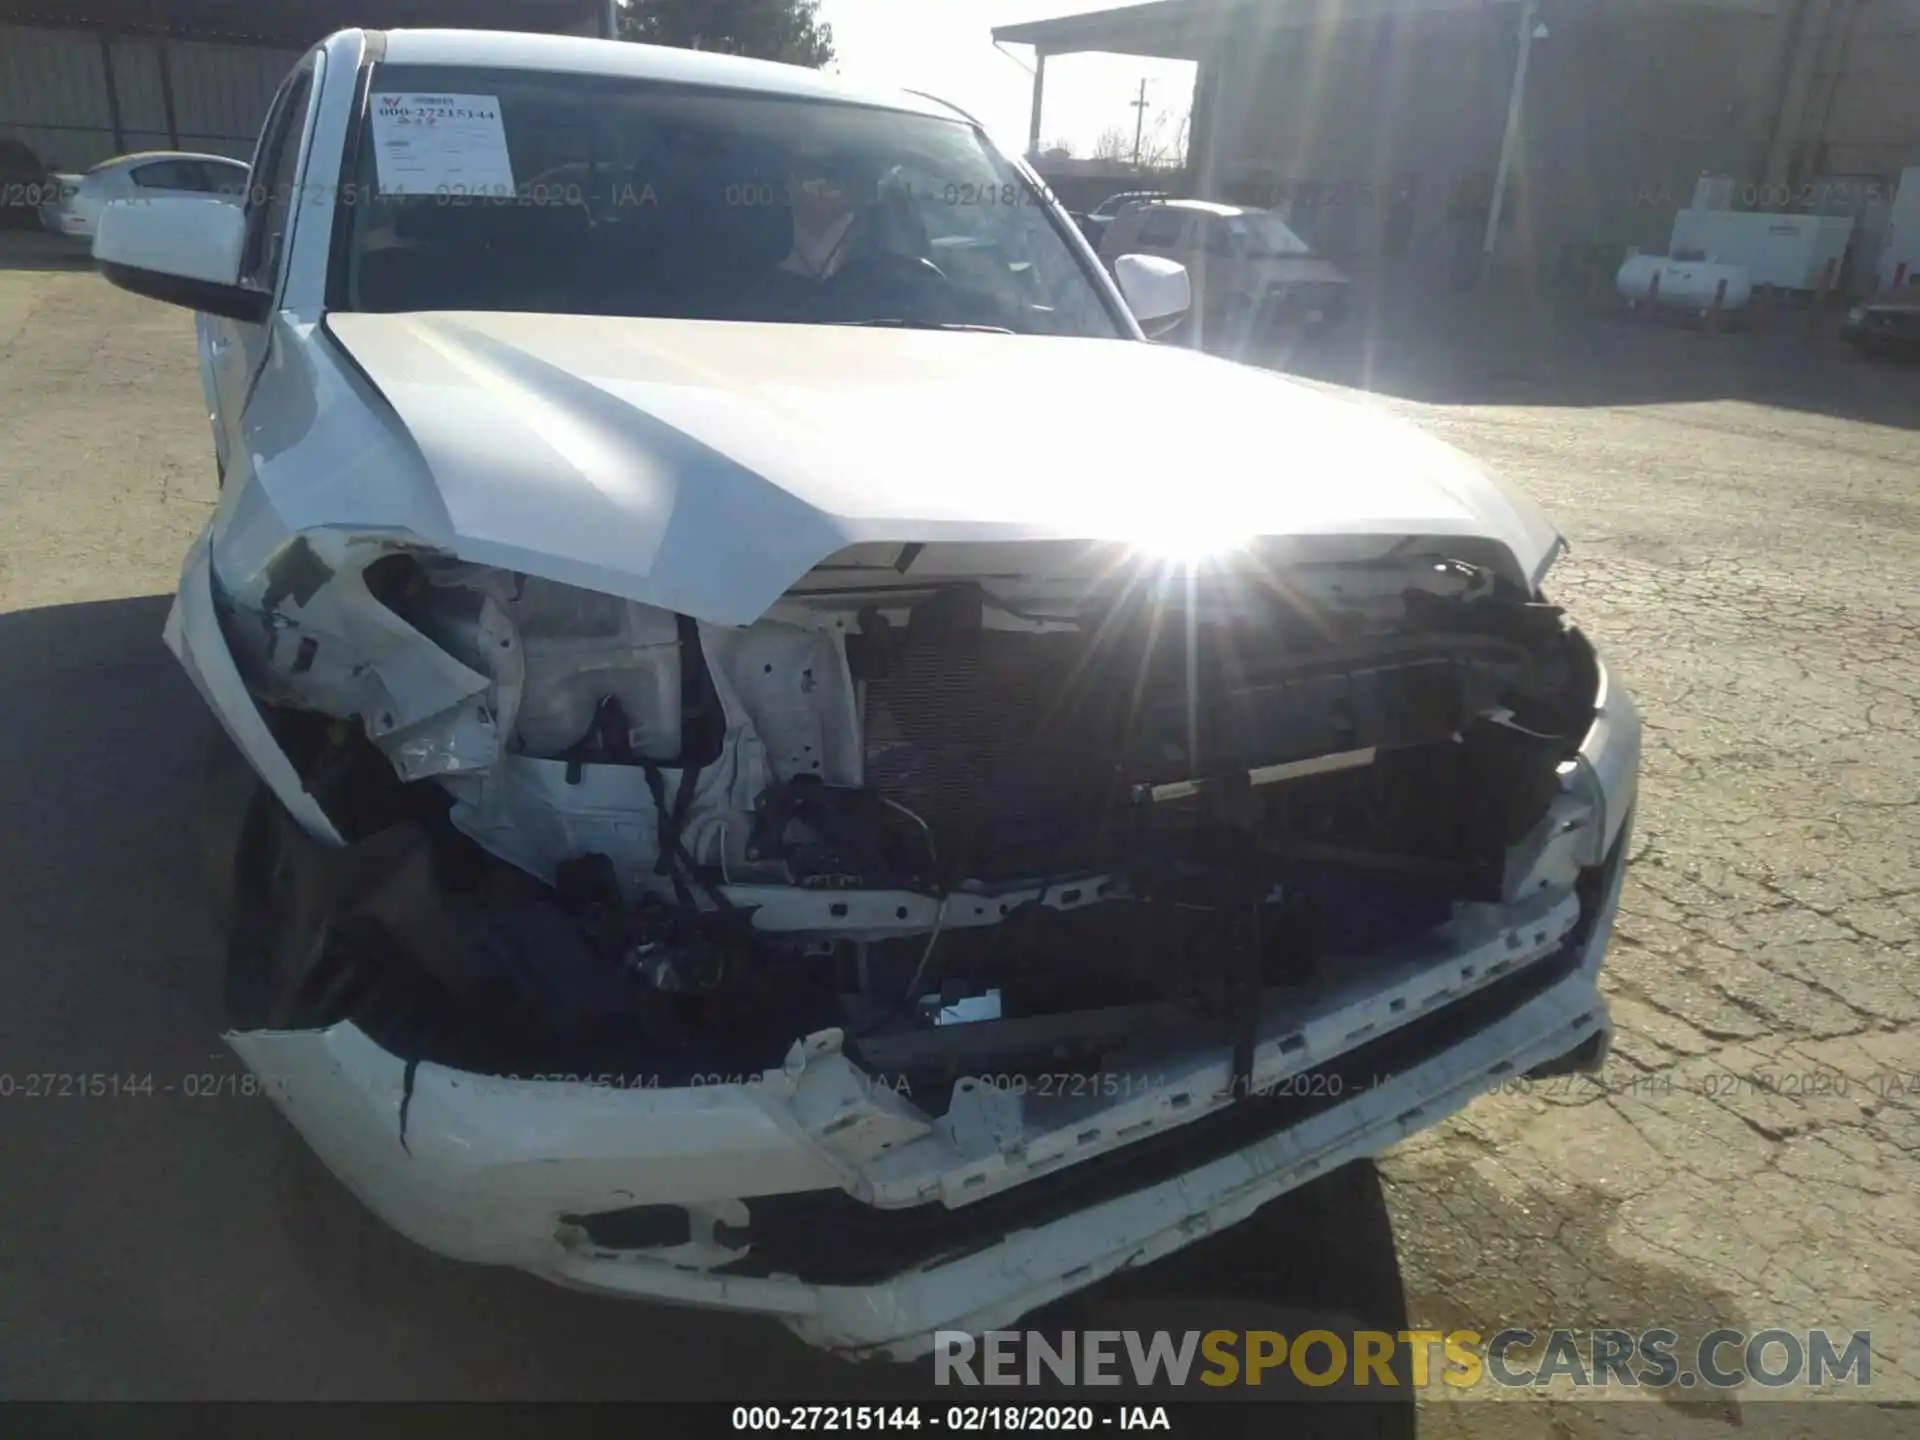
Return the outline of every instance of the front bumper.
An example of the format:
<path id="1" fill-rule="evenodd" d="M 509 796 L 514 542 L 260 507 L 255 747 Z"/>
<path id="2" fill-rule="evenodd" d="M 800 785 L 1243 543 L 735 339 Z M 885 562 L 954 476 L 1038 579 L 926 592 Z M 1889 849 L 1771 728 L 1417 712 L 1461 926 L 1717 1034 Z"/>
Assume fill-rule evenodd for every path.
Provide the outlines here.
<path id="1" fill-rule="evenodd" d="M 1877 346 L 1906 349 L 1920 348 L 1920 312 L 1868 310 L 1857 318 L 1851 313 L 1841 327 L 1842 338 L 1857 346 L 1868 347 Z"/>
<path id="2" fill-rule="evenodd" d="M 1264 331 L 1316 330 L 1334 327 L 1345 319 L 1351 303 L 1351 285 L 1344 283 L 1323 283 L 1295 286 L 1277 285 L 1270 288 L 1257 302 L 1256 324 Z"/>
<path id="3" fill-rule="evenodd" d="M 686 1088 L 617 1088 L 580 1077 L 501 1079 L 404 1061 L 348 1022 L 320 1031 L 235 1033 L 226 1038 L 318 1155 L 377 1215 L 420 1244 L 455 1258 L 515 1266 L 576 1288 L 771 1315 L 820 1347 L 906 1359 L 928 1352 L 935 1330 L 995 1328 L 1124 1267 L 1147 1263 L 1243 1219 L 1276 1196 L 1443 1119 L 1499 1079 L 1578 1058 L 1598 1065 L 1611 1030 L 1596 983 L 1621 887 L 1639 763 L 1639 722 L 1630 698 L 1604 680 L 1599 715 L 1578 760 L 1562 767 L 1562 794 L 1518 864 L 1507 906 L 1464 906 L 1450 925 L 1311 997 L 1263 1005 L 1252 1097 L 1229 1100 L 1230 1053 L 1138 1054 L 1094 1083 L 1043 1095 L 962 1081 L 945 1116 L 931 1117 L 852 1066 L 833 1031 L 797 1042 L 783 1069 Z M 678 1233 L 619 1236 L 606 1220 L 678 1211 Z"/>

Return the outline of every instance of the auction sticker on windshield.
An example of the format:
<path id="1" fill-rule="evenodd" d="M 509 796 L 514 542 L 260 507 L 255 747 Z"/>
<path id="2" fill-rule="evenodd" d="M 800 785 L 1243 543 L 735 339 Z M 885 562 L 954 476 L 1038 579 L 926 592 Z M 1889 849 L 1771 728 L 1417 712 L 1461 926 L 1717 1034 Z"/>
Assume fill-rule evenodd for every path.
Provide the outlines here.
<path id="1" fill-rule="evenodd" d="M 514 181 L 497 96 L 452 94 L 380 93 L 373 97 L 372 125 L 379 189 L 387 195 L 513 195 Z"/>

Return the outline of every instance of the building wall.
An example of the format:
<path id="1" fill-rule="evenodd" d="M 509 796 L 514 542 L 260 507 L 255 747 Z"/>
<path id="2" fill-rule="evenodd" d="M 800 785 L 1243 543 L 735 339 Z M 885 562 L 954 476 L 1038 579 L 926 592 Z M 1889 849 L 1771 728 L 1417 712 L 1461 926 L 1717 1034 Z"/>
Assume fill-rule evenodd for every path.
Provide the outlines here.
<path id="1" fill-rule="evenodd" d="M 1703 173 L 1735 177 L 1741 195 L 1763 178 L 1792 36 L 1784 17 L 1695 12 L 1617 23 L 1555 21 L 1550 39 L 1535 45 L 1523 126 L 1526 147 L 1516 177 L 1513 245 L 1524 246 L 1530 228 L 1541 237 L 1665 249 L 1676 210 L 1689 205 L 1696 182 Z"/>
<path id="2" fill-rule="evenodd" d="M 258 49 L 229 44 L 196 42 L 171 44 L 168 50 L 175 107 L 183 148 L 204 149 L 247 161 L 274 93 L 301 56 L 299 51 Z"/>
<path id="3" fill-rule="evenodd" d="M 1443 23 L 1408 21 L 1295 33 L 1270 50 L 1234 94 L 1224 97 L 1219 161 L 1226 175 L 1346 184 L 1387 181 L 1399 175 L 1455 166 L 1461 155 L 1479 153 L 1499 137 L 1499 102 L 1506 94 L 1490 21 L 1476 15 Z"/>
<path id="4" fill-rule="evenodd" d="M 1798 26 L 1804 0 L 1763 13 L 1621 5 L 1607 9 L 1543 0 L 1551 35 L 1534 46 L 1526 108 L 1499 251 L 1502 261 L 1551 266 L 1570 245 L 1665 247 L 1675 211 L 1687 205 L 1702 173 L 1731 176 L 1742 208 L 1812 208 L 1821 181 L 1841 177 L 1889 193 L 1903 166 L 1920 162 L 1920 4 L 1913 0 L 1836 0 L 1803 37 Z M 1229 52 L 1204 65 L 1195 132 L 1204 135 L 1208 109 L 1220 112 L 1208 161 L 1212 195 L 1281 207 L 1301 231 L 1336 255 L 1449 263 L 1463 244 L 1479 250 L 1518 45 L 1512 8 L 1288 32 L 1261 55 Z M 1799 135 L 1791 137 L 1793 200 L 1767 187 L 1769 151 L 1782 118 L 1790 64 L 1799 42 L 1820 47 Z"/>
<path id="5" fill-rule="evenodd" d="M 0 132 L 27 142 L 51 170 L 78 171 L 123 152 L 178 147 L 248 159 L 271 96 L 298 57 L 298 52 L 205 42 L 167 42 L 147 37 L 0 25 Z M 174 113 L 170 129 L 162 77 L 163 62 L 170 80 Z"/>
<path id="6" fill-rule="evenodd" d="M 1225 109 L 1217 161 L 1220 190 L 1237 198 L 1276 202 L 1331 252 L 1353 254 L 1390 250 L 1434 258 L 1461 245 L 1460 232 L 1484 225 L 1518 46 L 1513 10 L 1507 8 L 1296 34 L 1275 48 Z M 1675 209 L 1687 204 L 1701 172 L 1761 178 L 1791 32 L 1780 15 L 1635 10 L 1631 18 L 1592 19 L 1593 12 L 1548 5 L 1551 35 L 1534 45 L 1525 111 L 1501 242 L 1502 257 L 1546 260 L 1567 243 L 1665 245 Z"/>
<path id="7" fill-rule="evenodd" d="M 1805 169 L 1828 174 L 1896 178 L 1904 166 L 1920 164 L 1920 5 L 1911 0 L 1855 0 L 1838 22 L 1842 33 L 1837 62 L 1825 68 L 1807 121 L 1810 155 Z"/>

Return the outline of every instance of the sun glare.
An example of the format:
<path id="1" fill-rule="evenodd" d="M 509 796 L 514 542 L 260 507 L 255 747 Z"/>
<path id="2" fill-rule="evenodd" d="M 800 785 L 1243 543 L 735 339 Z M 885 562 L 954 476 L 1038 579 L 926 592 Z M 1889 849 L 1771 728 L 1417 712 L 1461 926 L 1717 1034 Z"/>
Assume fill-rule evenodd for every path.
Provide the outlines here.
<path id="1" fill-rule="evenodd" d="M 1152 534 L 1135 538 L 1130 544 L 1137 554 L 1172 564 L 1192 566 L 1223 557 L 1244 547 L 1247 537 L 1228 530 L 1180 521 L 1173 521 L 1156 527 Z"/>

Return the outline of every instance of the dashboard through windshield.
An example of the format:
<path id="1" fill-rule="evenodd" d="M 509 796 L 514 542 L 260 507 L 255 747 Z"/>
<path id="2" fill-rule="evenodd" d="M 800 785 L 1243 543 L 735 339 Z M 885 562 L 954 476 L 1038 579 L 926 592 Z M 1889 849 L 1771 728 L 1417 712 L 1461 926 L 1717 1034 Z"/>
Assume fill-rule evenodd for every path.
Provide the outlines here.
<path id="1" fill-rule="evenodd" d="M 333 279 L 332 308 L 355 311 L 483 310 L 800 323 L 891 325 L 1120 338 L 1128 333 L 1038 193 L 968 122 L 837 102 L 553 72 L 376 66 L 352 158 L 345 256 Z"/>

